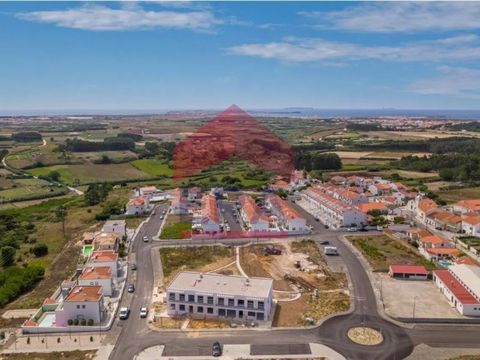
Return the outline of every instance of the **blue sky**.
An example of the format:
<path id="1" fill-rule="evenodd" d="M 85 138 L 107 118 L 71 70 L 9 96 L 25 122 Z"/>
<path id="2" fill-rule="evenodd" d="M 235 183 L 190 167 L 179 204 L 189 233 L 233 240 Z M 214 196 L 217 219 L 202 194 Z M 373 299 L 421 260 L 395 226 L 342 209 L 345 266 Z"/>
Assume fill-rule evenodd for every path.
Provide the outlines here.
<path id="1" fill-rule="evenodd" d="M 195 2 L 173 3 L 150 2 L 94 3 L 70 2 L 8 2 L 0 4 L 0 111 L 43 109 L 113 110 L 138 109 L 144 110 L 210 108 L 223 108 L 234 103 L 246 108 L 312 107 L 326 108 L 480 109 L 480 3 L 428 2 L 360 2 L 326 3 L 304 2 Z"/>

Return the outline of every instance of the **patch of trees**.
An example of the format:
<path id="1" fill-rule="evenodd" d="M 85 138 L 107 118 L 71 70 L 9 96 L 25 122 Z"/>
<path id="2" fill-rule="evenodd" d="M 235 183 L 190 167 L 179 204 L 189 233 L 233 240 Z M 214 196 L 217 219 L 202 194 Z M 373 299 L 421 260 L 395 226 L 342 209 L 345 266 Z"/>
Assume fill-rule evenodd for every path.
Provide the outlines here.
<path id="1" fill-rule="evenodd" d="M 75 138 L 76 139 L 67 139 L 65 143 L 65 147 L 67 151 L 74 152 L 85 152 L 106 151 L 133 150 L 135 147 L 135 142 L 133 139 L 126 137 L 109 137 L 104 139 L 104 141 L 100 142 L 87 141 Z"/>
<path id="2" fill-rule="evenodd" d="M 382 130 L 382 127 L 377 124 L 367 124 L 363 123 L 349 122 L 351 123 L 347 123 L 346 127 L 348 130 L 357 131 L 377 131 Z"/>
<path id="3" fill-rule="evenodd" d="M 17 132 L 19 133 L 15 133 L 11 136 L 14 141 L 19 142 L 35 142 L 42 141 L 43 138 L 41 134 L 37 132 Z"/>
<path id="4" fill-rule="evenodd" d="M 117 133 L 117 137 L 122 138 L 129 138 L 136 142 L 141 141 L 143 138 L 143 136 L 139 134 L 126 132 L 122 132 L 118 134 Z"/>
<path id="5" fill-rule="evenodd" d="M 46 244 L 40 243 L 39 244 L 35 244 L 31 250 L 31 251 L 36 257 L 40 257 L 45 256 L 48 254 L 48 247 Z"/>
<path id="6" fill-rule="evenodd" d="M 480 122 L 476 121 L 472 121 L 470 122 L 460 122 L 452 124 L 449 124 L 445 126 L 448 129 L 454 131 L 463 131 L 461 130 L 476 132 L 480 132 Z"/>
<path id="7" fill-rule="evenodd" d="M 110 216 L 115 215 L 120 215 L 124 213 L 125 211 L 125 205 L 119 200 L 113 200 L 105 203 L 102 207 L 102 211 L 95 216 L 96 220 L 100 221 L 104 221 L 110 218 Z"/>
<path id="8" fill-rule="evenodd" d="M 335 146 L 333 142 L 329 142 L 318 141 L 310 144 L 293 145 L 293 149 L 295 152 L 316 151 L 325 151 L 334 150 Z"/>
<path id="9" fill-rule="evenodd" d="M 480 139 L 463 137 L 451 137 L 449 138 L 437 138 L 426 140 L 390 140 L 374 143 L 359 143 L 355 145 L 356 149 L 379 151 L 403 151 L 430 152 L 436 154 L 444 154 L 456 152 L 461 153 L 480 153 Z"/>
<path id="10" fill-rule="evenodd" d="M 295 167 L 298 169 L 304 169 L 308 171 L 317 170 L 334 170 L 341 169 L 342 165 L 341 159 L 337 154 L 333 153 L 326 153 L 304 152 L 298 152 L 295 156 Z"/>
<path id="11" fill-rule="evenodd" d="M 3 306 L 30 290 L 34 287 L 36 283 L 42 279 L 44 275 L 44 267 L 37 265 L 30 265 L 23 267 L 11 266 L 0 272 L 0 306 Z"/>
<path id="12" fill-rule="evenodd" d="M 84 197 L 86 205 L 90 206 L 98 204 L 104 201 L 107 197 L 109 193 L 112 189 L 112 185 L 107 183 L 97 183 L 89 185 L 85 193 Z"/>
<path id="13" fill-rule="evenodd" d="M 457 154 L 434 155 L 427 157 L 409 156 L 403 157 L 399 160 L 392 163 L 395 167 L 408 170 L 427 172 L 432 171 L 438 171 L 441 178 L 446 181 L 460 181 L 467 182 L 480 180 L 480 154 Z"/>

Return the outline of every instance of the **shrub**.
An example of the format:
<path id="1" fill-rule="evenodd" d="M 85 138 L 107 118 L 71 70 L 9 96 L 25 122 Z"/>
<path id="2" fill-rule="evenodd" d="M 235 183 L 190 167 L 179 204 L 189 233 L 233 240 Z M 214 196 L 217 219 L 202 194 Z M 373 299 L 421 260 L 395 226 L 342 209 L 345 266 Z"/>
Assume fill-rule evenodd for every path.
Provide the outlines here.
<path id="1" fill-rule="evenodd" d="M 32 249 L 33 254 L 37 257 L 41 257 L 47 255 L 48 253 L 48 247 L 46 244 L 40 243 L 38 244 L 36 244 Z"/>
<path id="2" fill-rule="evenodd" d="M 86 320 L 85 319 L 81 319 L 80 321 L 80 325 L 82 326 L 86 326 Z"/>
<path id="3" fill-rule="evenodd" d="M 67 324 L 70 326 L 74 325 L 73 324 L 73 320 L 72 319 L 68 319 Z"/>
<path id="4" fill-rule="evenodd" d="M 94 324 L 94 320 L 92 319 L 88 319 L 87 324 L 89 326 L 93 326 Z"/>
<path id="5" fill-rule="evenodd" d="M 74 319 L 73 321 L 73 325 L 77 326 L 79 324 L 79 320 L 78 319 Z"/>

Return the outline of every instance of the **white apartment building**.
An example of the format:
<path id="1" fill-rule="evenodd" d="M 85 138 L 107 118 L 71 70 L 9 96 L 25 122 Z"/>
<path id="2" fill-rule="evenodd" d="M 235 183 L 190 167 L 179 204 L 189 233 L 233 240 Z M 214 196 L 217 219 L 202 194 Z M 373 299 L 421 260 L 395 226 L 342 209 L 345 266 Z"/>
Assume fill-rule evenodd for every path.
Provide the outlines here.
<path id="1" fill-rule="evenodd" d="M 467 316 L 480 316 L 480 267 L 477 266 L 461 264 L 462 265 L 451 265 L 445 270 L 437 270 L 433 271 L 433 276 L 435 283 L 440 290 L 446 297 L 452 307 L 455 307 L 460 314 Z"/>
<path id="2" fill-rule="evenodd" d="M 211 194 L 207 194 L 202 197 L 201 218 L 201 228 L 204 233 L 218 233 L 220 230 L 220 216 L 219 211 L 217 205 L 215 196 Z"/>
<path id="3" fill-rule="evenodd" d="M 237 321 L 266 321 L 272 318 L 272 308 L 273 280 L 268 278 L 247 278 L 240 276 L 230 276 L 211 273 L 205 273 L 185 271 L 178 273 L 166 288 L 167 298 L 167 311 L 170 316 L 188 315 L 197 318 L 222 318 Z"/>
<path id="4" fill-rule="evenodd" d="M 84 268 L 78 279 L 78 285 L 83 286 L 101 286 L 101 291 L 104 296 L 112 296 L 113 292 L 113 275 L 110 267 L 106 266 L 93 267 L 89 266 Z"/>
<path id="5" fill-rule="evenodd" d="M 309 228 L 307 227 L 306 220 L 299 212 L 290 206 L 287 202 L 282 199 L 277 195 L 273 194 L 269 194 L 266 198 L 266 202 L 267 204 L 278 219 L 278 222 L 281 229 L 291 232 L 304 232 L 309 231 Z"/>
<path id="6" fill-rule="evenodd" d="M 355 206 L 344 203 L 330 195 L 325 193 L 321 190 L 316 188 L 309 188 L 301 193 L 302 198 L 308 205 L 313 215 L 318 217 L 325 224 L 333 228 L 347 227 L 355 225 L 367 224 L 367 215 L 361 211 Z"/>
<path id="7" fill-rule="evenodd" d="M 178 188 L 171 190 L 170 194 L 171 202 L 170 212 L 173 214 L 180 215 L 189 213 L 188 212 L 188 205 L 187 198 L 184 197 L 182 189 Z"/>

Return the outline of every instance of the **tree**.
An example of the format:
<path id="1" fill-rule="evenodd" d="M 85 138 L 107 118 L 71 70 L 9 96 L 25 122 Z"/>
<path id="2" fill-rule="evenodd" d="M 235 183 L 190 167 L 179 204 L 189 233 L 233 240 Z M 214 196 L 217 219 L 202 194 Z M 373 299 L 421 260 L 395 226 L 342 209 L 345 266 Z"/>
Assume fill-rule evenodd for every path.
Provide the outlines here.
<path id="1" fill-rule="evenodd" d="M 37 257 L 41 257 L 47 255 L 48 253 L 48 247 L 46 244 L 40 243 L 41 244 L 36 244 L 32 249 L 33 254 Z"/>
<path id="2" fill-rule="evenodd" d="M 15 259 L 16 249 L 10 246 L 5 246 L 1 248 L 0 249 L 0 256 L 1 264 L 4 266 L 8 266 L 12 265 L 15 261 Z"/>
<path id="3" fill-rule="evenodd" d="M 108 164 L 112 163 L 112 161 L 108 155 L 104 154 L 101 156 L 100 163 L 103 164 Z"/>
<path id="4" fill-rule="evenodd" d="M 54 171 L 49 172 L 46 177 L 49 180 L 55 182 L 59 182 L 61 177 L 61 174 L 57 171 L 54 170 Z"/>

